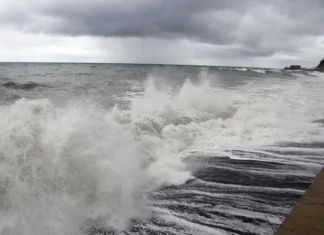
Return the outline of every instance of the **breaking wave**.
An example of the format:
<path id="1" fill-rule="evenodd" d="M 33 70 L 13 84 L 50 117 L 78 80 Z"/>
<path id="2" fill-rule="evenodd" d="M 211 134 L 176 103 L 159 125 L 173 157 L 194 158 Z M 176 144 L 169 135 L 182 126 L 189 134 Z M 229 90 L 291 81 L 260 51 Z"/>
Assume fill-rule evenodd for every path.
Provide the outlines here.
<path id="1" fill-rule="evenodd" d="M 49 99 L 35 100 L 20 99 L 11 105 L 0 107 L 0 231 L 5 234 L 79 234 L 85 221 L 94 221 L 104 228 L 122 231 L 127 229 L 129 222 L 133 219 L 140 219 L 150 215 L 147 194 L 163 186 L 183 184 L 193 176 L 187 171 L 180 157 L 184 150 L 211 147 L 260 143 L 266 144 L 286 139 L 300 141 L 307 135 L 308 140 L 319 138 L 324 134 L 317 128 L 319 123 L 308 123 L 308 116 L 303 115 L 311 109 L 295 109 L 304 99 L 294 99 L 293 94 L 300 94 L 302 86 L 294 85 L 284 95 L 274 84 L 269 91 L 267 85 L 262 91 L 258 88 L 247 97 L 245 88 L 251 90 L 250 86 L 243 88 L 238 95 L 236 91 L 218 89 L 210 86 L 208 80 L 196 85 L 187 80 L 178 92 L 172 92 L 172 88 L 158 89 L 153 80 L 149 80 L 142 95 L 131 98 L 129 107 L 124 109 L 116 106 L 108 111 L 94 102 L 70 102 L 61 107 L 54 105 Z M 305 99 L 311 94 L 303 89 Z M 263 92 L 261 98 L 258 92 Z M 284 98 L 286 103 L 280 103 Z"/>

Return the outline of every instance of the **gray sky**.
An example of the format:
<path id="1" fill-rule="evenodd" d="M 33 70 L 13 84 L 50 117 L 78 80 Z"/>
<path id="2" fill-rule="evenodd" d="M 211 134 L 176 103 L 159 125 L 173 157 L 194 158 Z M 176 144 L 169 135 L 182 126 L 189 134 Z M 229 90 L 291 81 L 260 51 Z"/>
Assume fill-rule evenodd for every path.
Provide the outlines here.
<path id="1" fill-rule="evenodd" d="M 316 66 L 324 56 L 324 0 L 0 0 L 0 61 L 50 61 L 73 62 L 107 62 L 140 63 L 194 64 L 273 67 L 281 67 L 292 64 L 300 64 L 306 66 Z"/>

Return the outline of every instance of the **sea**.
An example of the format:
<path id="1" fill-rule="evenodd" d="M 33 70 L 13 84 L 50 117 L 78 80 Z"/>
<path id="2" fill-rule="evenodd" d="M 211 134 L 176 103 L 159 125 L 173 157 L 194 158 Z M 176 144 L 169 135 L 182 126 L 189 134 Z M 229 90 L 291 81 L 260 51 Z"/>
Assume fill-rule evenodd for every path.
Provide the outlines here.
<path id="1" fill-rule="evenodd" d="M 324 163 L 324 73 L 262 68 L 122 64 L 21 63 L 0 63 L 0 235 L 50 235 L 163 234 L 186 235 L 233 234 L 270 235 L 281 223 L 321 169 Z"/>

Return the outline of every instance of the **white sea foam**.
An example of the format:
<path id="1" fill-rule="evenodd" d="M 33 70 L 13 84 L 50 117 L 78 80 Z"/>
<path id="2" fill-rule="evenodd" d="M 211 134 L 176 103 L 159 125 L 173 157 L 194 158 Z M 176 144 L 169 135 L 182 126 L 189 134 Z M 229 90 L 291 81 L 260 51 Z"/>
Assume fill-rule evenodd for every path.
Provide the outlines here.
<path id="1" fill-rule="evenodd" d="M 240 71 L 248 71 L 248 68 L 235 68 L 235 70 Z"/>
<path id="2" fill-rule="evenodd" d="M 18 100 L 13 105 L 0 107 L 0 234 L 79 234 L 82 223 L 89 219 L 100 220 L 103 227 L 112 227 L 118 230 L 126 229 L 130 219 L 148 215 L 146 194 L 157 188 L 169 184 L 182 184 L 192 176 L 185 170 L 179 154 L 184 150 L 242 146 L 254 144 L 269 144 L 278 141 L 313 141 L 320 140 L 324 134 L 318 123 L 311 123 L 312 120 L 323 118 L 323 81 L 314 77 L 295 81 L 272 80 L 262 83 L 250 83 L 236 90 L 226 90 L 212 87 L 208 81 L 204 81 L 199 85 L 195 85 L 188 80 L 176 94 L 167 88 L 161 90 L 156 87 L 153 78 L 147 82 L 144 94 L 131 98 L 130 108 L 122 109 L 117 106 L 108 111 L 92 102 L 71 102 L 61 107 L 56 106 L 49 100 Z"/>
<path id="3" fill-rule="evenodd" d="M 252 73 L 253 72 L 264 74 L 266 73 L 266 70 L 264 69 L 251 69 Z"/>
<path id="4" fill-rule="evenodd" d="M 36 100 L 32 101 L 23 99 L 18 101 L 11 106 L 2 108 L 0 124 L 1 133 L 0 137 L 1 161 L 0 194 L 0 230 L 6 234 L 39 234 L 78 234 L 80 224 L 90 218 L 101 218 L 104 222 L 104 226 L 111 226 L 117 229 L 124 229 L 130 219 L 143 215 L 146 193 L 164 184 L 180 184 L 190 178 L 190 174 L 182 170 L 182 164 L 175 154 L 159 136 L 146 130 L 127 119 L 129 116 L 116 108 L 109 112 L 90 104 L 73 104 L 63 108 L 54 107 L 48 100 Z"/>

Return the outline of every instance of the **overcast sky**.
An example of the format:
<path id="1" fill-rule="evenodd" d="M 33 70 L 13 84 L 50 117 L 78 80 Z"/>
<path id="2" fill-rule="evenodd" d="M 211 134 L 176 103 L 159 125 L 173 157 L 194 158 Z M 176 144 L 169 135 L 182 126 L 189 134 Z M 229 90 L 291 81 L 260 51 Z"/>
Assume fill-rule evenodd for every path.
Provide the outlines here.
<path id="1" fill-rule="evenodd" d="M 218 65 L 276 67 L 281 67 L 292 64 L 300 64 L 306 66 L 316 66 L 324 56 L 324 0 L 0 0 L 0 61 L 93 62 L 139 63 L 195 64 Z"/>

